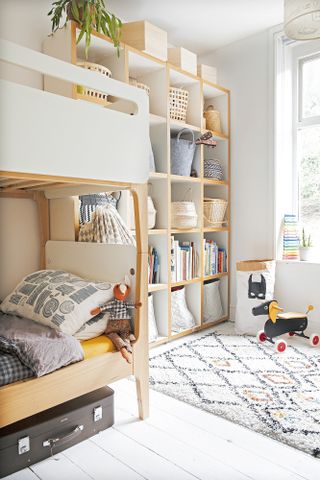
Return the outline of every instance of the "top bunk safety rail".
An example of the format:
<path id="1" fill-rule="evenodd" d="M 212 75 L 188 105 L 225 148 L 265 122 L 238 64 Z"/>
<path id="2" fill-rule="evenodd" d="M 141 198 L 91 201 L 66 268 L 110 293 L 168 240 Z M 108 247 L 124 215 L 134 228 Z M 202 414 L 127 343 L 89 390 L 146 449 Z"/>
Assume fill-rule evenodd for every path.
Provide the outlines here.
<path id="1" fill-rule="evenodd" d="M 126 183 L 146 183 L 148 178 L 149 120 L 149 111 L 148 98 L 145 92 L 132 86 L 21 46 L 5 40 L 0 39 L 0 60 L 72 83 L 95 89 L 117 98 L 119 107 L 126 105 L 122 111 L 117 110 L 116 103 L 107 108 L 84 101 L 72 99 L 3 79 L 0 80 L 1 116 L 0 169 L 4 172 L 22 174 L 51 176 L 69 180 L 73 178 L 105 182 Z"/>

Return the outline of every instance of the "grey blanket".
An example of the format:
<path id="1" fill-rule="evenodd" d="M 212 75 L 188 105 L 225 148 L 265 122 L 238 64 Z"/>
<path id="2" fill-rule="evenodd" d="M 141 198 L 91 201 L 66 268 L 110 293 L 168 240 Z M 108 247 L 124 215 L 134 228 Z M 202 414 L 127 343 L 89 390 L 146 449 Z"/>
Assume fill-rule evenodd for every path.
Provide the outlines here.
<path id="1" fill-rule="evenodd" d="M 22 364 L 30 369 L 36 377 L 44 375 L 69 364 L 79 361 L 83 359 L 83 350 L 78 340 L 71 336 L 54 330 L 49 327 L 39 324 L 31 320 L 12 315 L 4 314 L 0 312 L 0 353 L 12 355 L 18 358 Z"/>

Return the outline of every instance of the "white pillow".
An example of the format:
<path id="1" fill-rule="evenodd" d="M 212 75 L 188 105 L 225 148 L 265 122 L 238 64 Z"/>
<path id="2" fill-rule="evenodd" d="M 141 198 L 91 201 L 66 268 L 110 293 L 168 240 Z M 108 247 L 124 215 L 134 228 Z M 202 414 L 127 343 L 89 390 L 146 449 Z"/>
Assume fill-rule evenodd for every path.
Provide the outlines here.
<path id="1" fill-rule="evenodd" d="M 9 313 L 24 317 L 68 334 L 73 335 L 89 320 L 94 316 L 89 312 L 94 308 L 112 299 L 113 297 L 113 284 L 105 282 L 93 281 L 88 281 L 64 271 L 48 270 L 41 270 L 26 276 L 17 286 L 13 292 L 6 297 L 1 305 L 1 310 L 5 313 Z"/>
<path id="2" fill-rule="evenodd" d="M 220 319 L 223 315 L 223 310 L 221 300 L 219 287 L 220 285 L 220 280 L 215 280 L 204 284 L 204 322 L 211 322 Z"/>
<path id="3" fill-rule="evenodd" d="M 172 332 L 180 332 L 187 329 L 191 328 L 195 325 L 195 321 L 192 314 L 188 309 L 186 302 L 185 295 L 185 288 L 172 291 L 171 301 L 172 319 Z"/>
<path id="4" fill-rule="evenodd" d="M 149 295 L 148 298 L 148 316 L 149 336 L 149 342 L 155 341 L 157 339 L 158 335 L 158 330 L 156 322 L 154 310 L 153 295 Z"/>
<path id="5" fill-rule="evenodd" d="M 86 322 L 74 335 L 75 338 L 80 341 L 88 340 L 99 336 L 103 334 L 106 330 L 109 318 L 109 313 L 104 313 L 106 314 L 100 313 L 102 314 L 97 315 Z"/>

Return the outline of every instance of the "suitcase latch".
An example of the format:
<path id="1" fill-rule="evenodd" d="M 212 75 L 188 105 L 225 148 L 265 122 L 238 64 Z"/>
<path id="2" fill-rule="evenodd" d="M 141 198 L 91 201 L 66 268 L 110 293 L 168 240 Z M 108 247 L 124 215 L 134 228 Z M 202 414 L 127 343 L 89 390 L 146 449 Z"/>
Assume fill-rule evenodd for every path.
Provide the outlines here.
<path id="1" fill-rule="evenodd" d="M 96 422 L 102 419 L 103 414 L 102 411 L 102 407 L 100 406 L 93 408 L 93 414 L 94 422 Z"/>
<path id="2" fill-rule="evenodd" d="M 30 449 L 30 440 L 29 435 L 18 440 L 18 454 L 20 455 L 25 453 L 29 451 Z"/>

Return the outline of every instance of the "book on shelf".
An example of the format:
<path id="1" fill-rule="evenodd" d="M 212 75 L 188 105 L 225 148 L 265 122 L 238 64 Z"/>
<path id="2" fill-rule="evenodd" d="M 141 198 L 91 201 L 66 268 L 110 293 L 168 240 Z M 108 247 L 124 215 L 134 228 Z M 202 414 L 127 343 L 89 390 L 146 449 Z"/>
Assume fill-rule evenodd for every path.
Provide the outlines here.
<path id="1" fill-rule="evenodd" d="M 153 284 L 160 283 L 160 269 L 159 256 L 157 251 L 155 247 L 151 246 L 149 246 L 148 261 L 148 282 L 149 284 Z"/>
<path id="2" fill-rule="evenodd" d="M 171 236 L 171 282 L 177 282 L 186 280 L 190 280 L 197 276 L 198 266 L 198 257 L 194 243 L 189 241 L 181 241 L 175 240 L 174 236 Z"/>
<path id="3" fill-rule="evenodd" d="M 227 272 L 227 256 L 226 249 L 218 247 L 217 243 L 212 240 L 203 239 L 204 251 L 204 276 L 208 276 L 217 274 Z"/>

